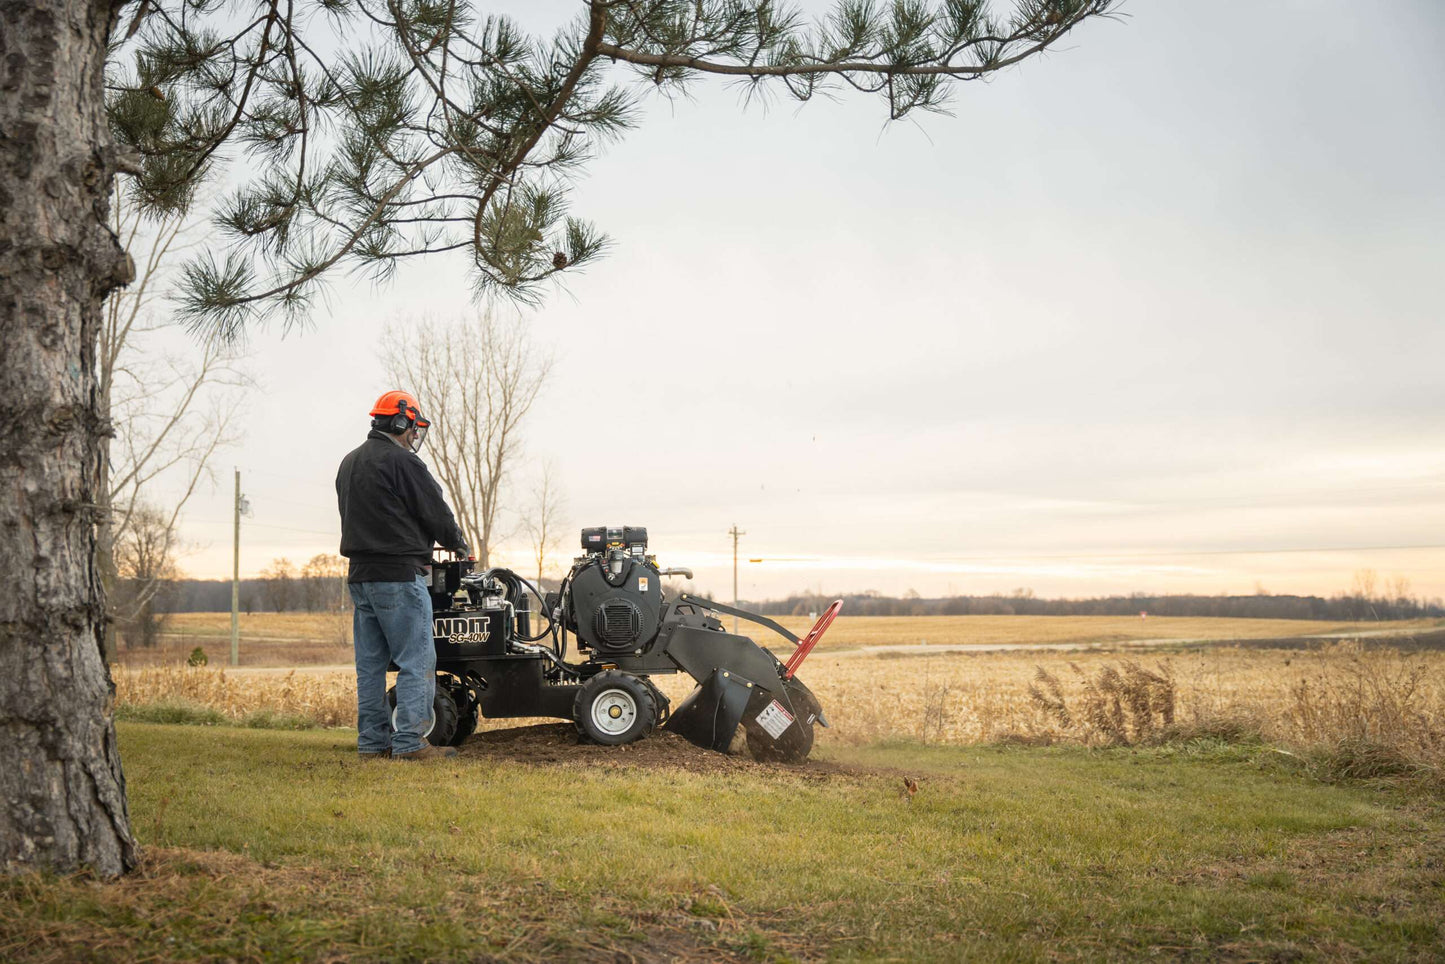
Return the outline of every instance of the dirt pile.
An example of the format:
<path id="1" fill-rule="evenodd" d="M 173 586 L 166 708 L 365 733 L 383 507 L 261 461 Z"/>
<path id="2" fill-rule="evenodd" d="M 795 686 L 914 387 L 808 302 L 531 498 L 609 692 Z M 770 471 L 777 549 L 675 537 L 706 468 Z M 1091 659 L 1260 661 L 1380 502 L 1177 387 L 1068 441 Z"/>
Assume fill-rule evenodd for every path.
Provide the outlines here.
<path id="1" fill-rule="evenodd" d="M 811 760 L 801 765 L 790 765 L 756 762 L 746 755 L 726 755 L 696 746 L 672 731 L 660 730 L 637 742 L 621 746 L 605 746 L 583 742 L 572 724 L 560 723 L 506 728 L 481 732 L 468 739 L 460 748 L 460 757 L 497 759 L 529 764 L 620 769 L 671 769 L 699 773 L 754 772 L 779 772 L 823 778 L 842 773 L 845 769 L 832 764 Z"/>

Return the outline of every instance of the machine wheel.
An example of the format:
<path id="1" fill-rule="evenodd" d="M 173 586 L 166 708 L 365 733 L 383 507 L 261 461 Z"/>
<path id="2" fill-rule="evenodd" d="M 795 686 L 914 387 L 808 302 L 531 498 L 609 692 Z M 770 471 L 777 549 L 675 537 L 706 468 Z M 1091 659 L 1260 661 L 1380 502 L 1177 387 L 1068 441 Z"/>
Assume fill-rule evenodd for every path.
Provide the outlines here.
<path id="1" fill-rule="evenodd" d="M 656 685 L 649 677 L 640 677 L 641 681 L 646 684 L 653 696 L 655 709 L 656 725 L 664 725 L 670 717 L 670 700 Z"/>
<path id="2" fill-rule="evenodd" d="M 746 746 L 753 759 L 763 762 L 773 762 L 795 764 L 804 762 L 809 755 L 813 744 L 814 734 L 813 726 L 799 720 L 795 725 L 799 726 L 799 733 L 784 745 L 777 744 L 764 732 L 751 726 L 745 727 Z"/>
<path id="3" fill-rule="evenodd" d="M 794 679 L 783 682 L 790 710 L 796 716 L 795 721 L 784 730 L 776 740 L 769 736 L 758 721 L 758 706 L 752 704 L 744 726 L 746 746 L 751 756 L 758 761 L 799 764 L 807 760 L 814 742 L 815 725 L 821 718 L 822 712 L 814 694 L 800 681 Z M 759 697 L 759 702 L 767 697 Z"/>
<path id="4" fill-rule="evenodd" d="M 583 684 L 574 703 L 574 720 L 580 733 L 593 742 L 605 745 L 619 745 L 632 742 L 649 734 L 656 724 L 657 710 L 650 686 L 639 678 L 616 670 L 607 670 L 592 677 Z"/>
<path id="5" fill-rule="evenodd" d="M 454 698 L 458 707 L 458 721 L 455 733 L 448 745 L 459 746 L 475 732 L 479 719 L 480 703 L 471 697 L 464 686 L 456 690 Z"/>
<path id="6" fill-rule="evenodd" d="M 459 709 L 451 694 L 450 689 L 440 676 L 437 682 L 433 705 L 431 724 L 422 735 L 433 746 L 450 745 L 458 729 L 459 717 Z M 387 690 L 387 701 L 392 710 L 392 725 L 395 730 L 397 707 L 395 690 L 394 686 Z"/>

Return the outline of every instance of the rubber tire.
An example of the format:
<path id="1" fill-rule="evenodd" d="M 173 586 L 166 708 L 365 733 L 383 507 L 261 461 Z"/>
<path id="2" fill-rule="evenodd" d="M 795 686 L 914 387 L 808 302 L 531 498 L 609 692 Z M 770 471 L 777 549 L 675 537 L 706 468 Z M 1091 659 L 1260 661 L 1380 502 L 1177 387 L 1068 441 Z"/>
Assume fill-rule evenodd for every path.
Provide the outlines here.
<path id="1" fill-rule="evenodd" d="M 607 670 L 592 677 L 582 684 L 575 701 L 573 711 L 574 722 L 580 734 L 586 739 L 602 745 L 622 745 L 641 739 L 651 733 L 657 722 L 657 709 L 650 684 L 637 677 L 617 670 Z M 621 691 L 631 698 L 636 708 L 636 716 L 631 725 L 622 733 L 610 733 L 599 728 L 593 719 L 592 708 L 598 699 L 611 691 Z"/>
<path id="2" fill-rule="evenodd" d="M 664 725 L 670 717 L 670 700 L 656 685 L 649 677 L 638 677 L 646 684 L 653 694 L 656 711 L 656 720 L 654 726 Z"/>
<path id="3" fill-rule="evenodd" d="M 432 731 L 427 737 L 427 742 L 434 746 L 445 746 L 452 745 L 459 723 L 459 709 L 450 689 L 439 676 L 437 681 L 433 712 L 435 721 Z"/>
<path id="4" fill-rule="evenodd" d="M 433 705 L 432 728 L 422 736 L 431 746 L 440 746 L 451 745 L 450 741 L 455 738 L 459 723 L 459 710 L 449 688 L 439 675 L 437 682 Z M 387 701 L 393 713 L 393 726 L 396 706 L 395 686 L 387 690 Z"/>
<path id="5" fill-rule="evenodd" d="M 464 703 L 458 707 L 459 718 L 456 731 L 449 745 L 454 746 L 459 746 L 476 731 L 479 722 L 480 706 L 478 702 L 467 699 L 464 691 L 458 691 Z"/>

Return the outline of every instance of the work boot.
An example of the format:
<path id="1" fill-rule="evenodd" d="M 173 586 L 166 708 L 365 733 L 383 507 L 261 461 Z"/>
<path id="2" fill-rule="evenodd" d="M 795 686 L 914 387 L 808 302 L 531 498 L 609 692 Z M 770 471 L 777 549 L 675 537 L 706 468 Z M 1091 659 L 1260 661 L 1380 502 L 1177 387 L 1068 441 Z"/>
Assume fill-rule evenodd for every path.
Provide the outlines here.
<path id="1" fill-rule="evenodd" d="M 393 753 L 391 758 L 395 760 L 420 761 L 426 761 L 456 757 L 458 753 L 455 747 L 445 746 L 433 746 L 424 741 L 421 749 L 408 753 Z"/>
<path id="2" fill-rule="evenodd" d="M 358 751 L 358 756 L 360 760 L 365 761 L 387 759 L 391 757 L 391 750 L 389 748 L 379 751 Z"/>

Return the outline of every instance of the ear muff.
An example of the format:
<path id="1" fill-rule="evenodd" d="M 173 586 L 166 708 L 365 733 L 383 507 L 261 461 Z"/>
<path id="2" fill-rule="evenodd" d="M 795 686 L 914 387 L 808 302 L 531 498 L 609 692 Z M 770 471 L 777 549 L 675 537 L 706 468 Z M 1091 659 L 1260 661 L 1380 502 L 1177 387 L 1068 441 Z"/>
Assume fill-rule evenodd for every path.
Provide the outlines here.
<path id="1" fill-rule="evenodd" d="M 408 413 L 408 405 L 403 399 L 399 404 L 399 412 L 391 417 L 388 429 L 392 435 L 400 435 L 409 429 L 416 422 L 416 416 Z M 418 410 L 415 415 L 420 415 Z"/>

